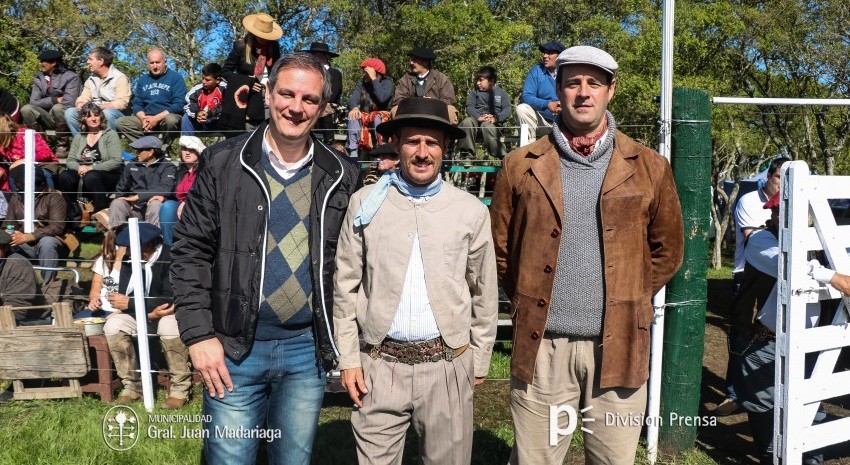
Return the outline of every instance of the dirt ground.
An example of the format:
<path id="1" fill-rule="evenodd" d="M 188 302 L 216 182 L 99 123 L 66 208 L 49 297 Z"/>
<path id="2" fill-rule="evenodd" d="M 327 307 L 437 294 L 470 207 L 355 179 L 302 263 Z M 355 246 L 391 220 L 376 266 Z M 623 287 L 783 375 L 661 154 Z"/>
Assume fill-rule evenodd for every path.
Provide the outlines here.
<path id="1" fill-rule="evenodd" d="M 728 297 L 731 292 L 732 278 L 724 280 L 709 280 L 704 357 L 703 361 L 700 415 L 710 415 L 713 408 L 724 399 L 725 373 L 727 360 L 726 337 L 725 331 L 729 306 Z M 756 464 L 752 452 L 752 439 L 747 421 L 746 413 L 739 414 L 718 418 L 717 426 L 701 428 L 698 433 L 697 446 L 720 464 Z M 850 465 L 850 442 L 822 450 L 827 465 Z M 824 405 L 830 417 L 850 417 L 850 398 L 844 397 Z"/>

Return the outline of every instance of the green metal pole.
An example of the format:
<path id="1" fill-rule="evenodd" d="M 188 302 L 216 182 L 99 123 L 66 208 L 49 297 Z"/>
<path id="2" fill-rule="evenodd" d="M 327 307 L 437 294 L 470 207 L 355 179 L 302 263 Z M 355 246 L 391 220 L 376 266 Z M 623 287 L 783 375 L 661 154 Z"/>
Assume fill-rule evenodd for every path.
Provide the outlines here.
<path id="1" fill-rule="evenodd" d="M 666 453 L 680 453 L 693 447 L 697 436 L 697 421 L 700 396 L 702 362 L 704 347 L 707 287 L 708 243 L 710 220 L 712 146 L 710 120 L 711 105 L 709 95 L 701 90 L 677 87 L 673 91 L 671 162 L 675 181 L 682 208 L 684 231 L 684 259 L 682 267 L 667 285 L 661 390 L 661 425 L 659 433 L 659 449 Z"/>

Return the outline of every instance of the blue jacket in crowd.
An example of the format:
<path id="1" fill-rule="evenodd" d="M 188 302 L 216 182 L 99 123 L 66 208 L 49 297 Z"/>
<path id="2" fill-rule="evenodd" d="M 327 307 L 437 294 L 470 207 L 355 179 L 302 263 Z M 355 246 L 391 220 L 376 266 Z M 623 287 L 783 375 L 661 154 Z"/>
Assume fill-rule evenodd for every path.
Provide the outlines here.
<path id="1" fill-rule="evenodd" d="M 161 76 L 153 76 L 149 73 L 140 76 L 133 87 L 132 111 L 134 115 L 142 110 L 146 115 L 156 115 L 164 110 L 176 114 L 182 114 L 187 91 L 182 76 L 176 72 L 169 69 Z"/>
<path id="2" fill-rule="evenodd" d="M 552 112 L 547 108 L 550 102 L 558 100 L 556 92 L 555 79 L 542 64 L 538 64 L 530 70 L 525 80 L 522 92 L 522 102 L 528 104 L 538 112 L 547 121 L 551 123 L 555 118 Z"/>

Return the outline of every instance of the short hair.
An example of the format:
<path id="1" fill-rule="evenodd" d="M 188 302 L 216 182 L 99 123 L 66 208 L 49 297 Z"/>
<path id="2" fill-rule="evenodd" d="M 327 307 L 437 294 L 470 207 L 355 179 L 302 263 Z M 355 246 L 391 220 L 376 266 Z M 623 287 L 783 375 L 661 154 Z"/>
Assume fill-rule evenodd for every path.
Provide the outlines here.
<path id="1" fill-rule="evenodd" d="M 100 126 L 100 130 L 105 130 L 107 126 L 107 119 L 102 109 L 98 105 L 93 102 L 85 102 L 78 113 L 78 122 L 80 130 L 83 133 L 87 132 L 87 127 L 85 121 L 86 118 L 94 114 L 99 115 L 101 119 Z"/>
<path id="2" fill-rule="evenodd" d="M 490 81 L 495 83 L 497 80 L 497 71 L 493 67 L 489 66 L 483 66 L 477 70 L 474 75 L 475 79 L 484 78 Z"/>
<path id="3" fill-rule="evenodd" d="M 202 68 L 201 73 L 204 76 L 210 76 L 216 79 L 221 78 L 222 74 L 222 67 L 217 63 L 208 63 Z"/>
<path id="4" fill-rule="evenodd" d="M 317 57 L 310 53 L 302 52 L 294 52 L 280 57 L 275 63 L 269 75 L 269 88 L 274 89 L 280 72 L 289 69 L 296 69 L 311 70 L 320 74 L 323 79 L 323 89 L 321 97 L 321 104 L 327 103 L 330 99 L 332 92 L 330 74 L 323 64 Z"/>
<path id="5" fill-rule="evenodd" d="M 767 175 L 768 178 L 772 177 L 773 175 L 784 163 L 792 161 L 790 158 L 784 157 L 780 157 L 771 161 L 771 162 L 768 168 Z"/>
<path id="6" fill-rule="evenodd" d="M 114 60 L 114 53 L 110 50 L 104 47 L 99 46 L 94 48 L 89 53 L 95 56 L 94 57 L 103 61 L 104 66 L 110 67 Z"/>

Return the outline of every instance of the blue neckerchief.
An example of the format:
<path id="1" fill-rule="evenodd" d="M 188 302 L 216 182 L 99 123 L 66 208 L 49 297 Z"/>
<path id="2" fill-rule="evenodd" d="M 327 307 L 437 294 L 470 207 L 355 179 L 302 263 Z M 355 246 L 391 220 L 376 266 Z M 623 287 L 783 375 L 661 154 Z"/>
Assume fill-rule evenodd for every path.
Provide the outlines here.
<path id="1" fill-rule="evenodd" d="M 390 186 L 395 186 L 403 196 L 416 198 L 431 197 L 439 193 L 442 185 L 442 179 L 439 173 L 436 180 L 427 186 L 419 186 L 411 185 L 400 176 L 397 171 L 390 171 L 382 175 L 370 193 L 363 202 L 355 217 L 354 223 L 356 227 L 361 227 L 369 224 L 388 195 Z"/>

